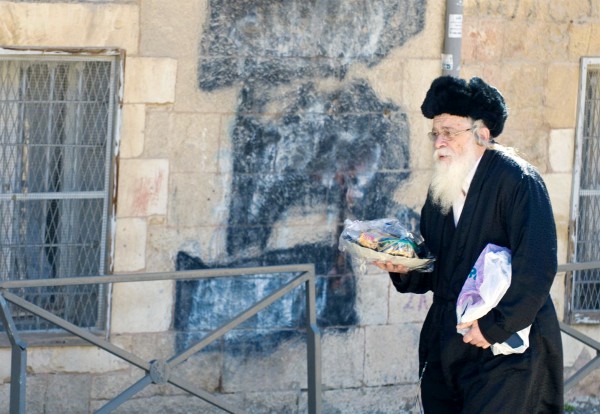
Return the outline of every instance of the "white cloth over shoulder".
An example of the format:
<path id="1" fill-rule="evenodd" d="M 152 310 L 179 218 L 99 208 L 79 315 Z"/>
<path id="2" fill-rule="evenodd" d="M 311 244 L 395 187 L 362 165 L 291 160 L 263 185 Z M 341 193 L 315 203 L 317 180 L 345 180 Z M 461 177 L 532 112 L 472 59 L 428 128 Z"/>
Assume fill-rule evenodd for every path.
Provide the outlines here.
<path id="1" fill-rule="evenodd" d="M 512 273 L 511 268 L 511 253 L 509 249 L 492 244 L 488 244 L 480 255 L 465 282 L 458 298 L 456 310 L 458 323 L 471 322 L 482 317 L 498 304 L 510 286 Z M 529 333 L 531 325 L 509 337 L 505 342 L 492 344 L 491 349 L 494 355 L 503 354 L 523 353 L 529 346 Z M 456 330 L 464 336 L 468 330 Z"/>

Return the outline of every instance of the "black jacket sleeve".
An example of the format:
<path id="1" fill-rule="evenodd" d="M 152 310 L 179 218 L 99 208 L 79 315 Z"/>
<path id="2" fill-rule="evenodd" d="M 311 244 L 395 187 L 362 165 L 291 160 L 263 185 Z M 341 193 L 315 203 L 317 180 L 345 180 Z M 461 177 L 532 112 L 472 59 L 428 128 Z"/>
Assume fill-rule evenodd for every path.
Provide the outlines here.
<path id="1" fill-rule="evenodd" d="M 497 306 L 490 312 L 479 320 L 479 328 L 490 343 L 502 343 L 514 333 L 532 324 L 539 310 L 548 299 L 551 286 L 557 270 L 557 251 L 556 230 L 550 200 L 545 186 L 540 175 L 530 166 L 520 177 L 506 177 L 508 192 L 504 191 L 499 201 L 503 226 L 506 230 L 512 255 L 512 277 L 510 287 Z"/>

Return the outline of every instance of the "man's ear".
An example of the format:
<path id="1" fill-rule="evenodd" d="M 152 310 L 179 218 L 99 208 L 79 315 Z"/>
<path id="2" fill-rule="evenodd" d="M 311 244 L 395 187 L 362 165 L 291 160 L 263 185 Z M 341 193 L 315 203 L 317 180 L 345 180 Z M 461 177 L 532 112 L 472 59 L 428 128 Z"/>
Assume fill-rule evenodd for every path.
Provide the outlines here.
<path id="1" fill-rule="evenodd" d="M 482 145 L 486 145 L 490 143 L 491 138 L 491 134 L 489 129 L 484 125 L 479 125 L 474 132 L 477 139 L 478 144 Z"/>

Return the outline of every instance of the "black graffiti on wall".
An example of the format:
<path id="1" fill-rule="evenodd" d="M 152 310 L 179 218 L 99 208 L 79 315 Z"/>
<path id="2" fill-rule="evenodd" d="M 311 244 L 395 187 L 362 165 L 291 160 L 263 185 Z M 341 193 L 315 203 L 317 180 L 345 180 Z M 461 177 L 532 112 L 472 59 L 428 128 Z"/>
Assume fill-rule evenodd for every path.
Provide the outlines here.
<path id="1" fill-rule="evenodd" d="M 337 249 L 337 240 L 345 219 L 369 219 L 393 215 L 414 218 L 414 213 L 394 200 L 394 192 L 409 175 L 409 124 L 399 105 L 381 100 L 365 79 L 346 79 L 352 65 L 376 66 L 394 48 L 399 47 L 423 28 L 425 1 L 369 0 L 240 0 L 234 1 L 210 0 L 209 15 L 202 35 L 198 76 L 199 88 L 208 91 L 234 86 L 239 88 L 237 113 L 231 134 L 233 171 L 226 245 L 222 260 L 207 263 L 201 258 L 180 251 L 176 265 L 178 270 L 209 267 L 252 266 L 315 262 L 318 276 L 319 323 L 326 326 L 349 326 L 358 322 L 354 306 L 356 291 L 351 271 Z M 205 281 L 179 283 L 176 327 L 190 329 L 212 329 L 221 322 L 214 318 L 224 314 L 214 311 L 234 297 L 241 309 L 252 303 L 258 285 L 261 291 L 281 284 L 281 280 L 259 277 L 260 281 L 244 282 Z M 303 304 L 299 296 L 292 296 L 266 314 L 253 320 L 253 327 L 297 327 L 301 323 Z M 298 222 L 299 217 L 318 218 L 313 229 L 287 227 L 288 234 L 282 237 L 281 224 Z"/>

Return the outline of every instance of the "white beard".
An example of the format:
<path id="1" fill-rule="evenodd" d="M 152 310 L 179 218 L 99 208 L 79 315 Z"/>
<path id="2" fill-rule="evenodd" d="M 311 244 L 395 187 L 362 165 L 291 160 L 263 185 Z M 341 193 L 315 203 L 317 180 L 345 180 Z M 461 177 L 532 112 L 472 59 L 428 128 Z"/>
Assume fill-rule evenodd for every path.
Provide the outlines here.
<path id="1" fill-rule="evenodd" d="M 454 202 L 461 194 L 464 181 L 475 165 L 480 157 L 476 150 L 477 144 L 474 139 L 466 145 L 462 154 L 457 156 L 449 147 L 437 149 L 434 153 L 434 171 L 429 190 L 434 204 L 440 207 L 443 214 L 447 214 L 452 207 Z M 449 156 L 451 160 L 441 161 L 438 158 L 440 155 Z"/>

